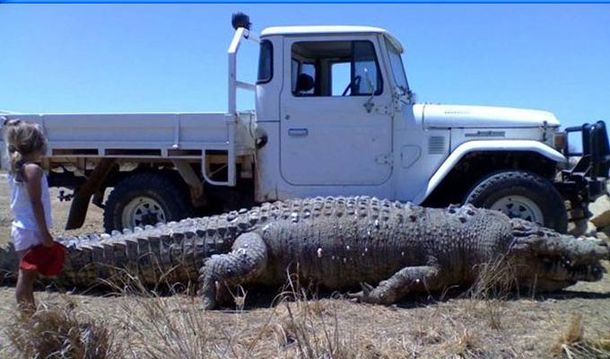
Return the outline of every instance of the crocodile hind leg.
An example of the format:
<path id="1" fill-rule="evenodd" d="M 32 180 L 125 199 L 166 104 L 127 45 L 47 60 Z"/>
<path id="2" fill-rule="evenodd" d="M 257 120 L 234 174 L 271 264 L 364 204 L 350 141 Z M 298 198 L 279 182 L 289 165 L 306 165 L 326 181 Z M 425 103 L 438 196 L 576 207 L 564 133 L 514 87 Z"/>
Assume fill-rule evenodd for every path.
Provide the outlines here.
<path id="1" fill-rule="evenodd" d="M 227 254 L 214 255 L 206 260 L 200 271 L 201 274 L 199 280 L 201 284 L 199 294 L 201 295 L 205 309 L 212 309 L 216 306 L 216 302 L 218 297 L 217 289 L 221 286 L 227 286 L 232 287 L 247 282 L 256 277 L 265 269 L 267 262 L 267 249 L 265 244 L 260 235 L 256 233 L 251 232 L 240 235 L 235 241 L 232 247 L 232 251 Z"/>
<path id="2" fill-rule="evenodd" d="M 413 266 L 411 267 L 406 267 L 397 272 L 386 280 L 382 281 L 375 287 L 362 283 L 362 291 L 354 294 L 349 295 L 363 302 L 378 304 L 391 304 L 396 302 L 409 293 L 415 291 L 421 291 L 425 289 L 437 287 L 438 281 L 438 268 L 435 266 Z"/>

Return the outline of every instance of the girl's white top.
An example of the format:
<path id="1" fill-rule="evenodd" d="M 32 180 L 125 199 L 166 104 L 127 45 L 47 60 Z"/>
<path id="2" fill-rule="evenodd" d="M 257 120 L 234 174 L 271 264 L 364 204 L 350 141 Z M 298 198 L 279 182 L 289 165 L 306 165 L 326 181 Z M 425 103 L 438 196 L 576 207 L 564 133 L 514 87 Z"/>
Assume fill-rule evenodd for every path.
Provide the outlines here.
<path id="1" fill-rule="evenodd" d="M 10 206 L 14 216 L 14 219 L 12 223 L 13 226 L 19 228 L 40 231 L 34 213 L 28 190 L 25 183 L 16 181 L 14 177 L 9 174 L 8 178 L 11 189 L 11 202 Z M 43 206 L 46 224 L 49 229 L 52 225 L 50 195 L 46 175 L 43 174 L 41 180 L 41 201 Z"/>

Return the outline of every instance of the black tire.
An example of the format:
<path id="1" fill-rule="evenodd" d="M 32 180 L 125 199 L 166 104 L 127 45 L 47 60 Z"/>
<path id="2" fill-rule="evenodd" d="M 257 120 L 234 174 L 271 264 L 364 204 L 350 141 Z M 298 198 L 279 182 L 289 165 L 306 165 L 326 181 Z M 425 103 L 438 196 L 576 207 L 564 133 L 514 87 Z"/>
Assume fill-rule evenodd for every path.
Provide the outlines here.
<path id="1" fill-rule="evenodd" d="M 567 233 L 567 211 L 563 200 L 560 194 L 550 181 L 536 174 L 523 171 L 502 171 L 485 178 L 475 186 L 466 197 L 465 203 L 470 203 L 477 207 L 498 209 L 505 203 L 507 208 L 502 211 L 512 217 L 520 217 L 526 219 L 524 216 L 516 215 L 516 213 L 525 213 L 526 217 L 531 211 L 520 212 L 524 208 L 519 206 L 519 198 L 527 205 L 532 203 L 536 205 L 543 218 L 542 225 L 562 233 Z M 517 204 L 516 206 L 511 202 L 514 197 Z M 514 211 L 510 206 L 514 206 Z M 506 212 L 510 210 L 511 214 Z"/>
<path id="2" fill-rule="evenodd" d="M 163 222 L 174 221 L 191 216 L 192 208 L 188 188 L 179 176 L 171 173 L 157 172 L 142 172 L 125 178 L 116 185 L 106 201 L 104 209 L 104 227 L 107 232 L 138 226 L 143 226 L 147 224 L 155 225 L 159 221 Z M 126 216 L 132 218 L 140 218 L 132 223 L 124 223 Z M 139 208 L 141 214 L 135 215 Z M 133 212 L 132 217 L 126 211 Z M 147 213 L 146 208 L 151 208 Z"/>

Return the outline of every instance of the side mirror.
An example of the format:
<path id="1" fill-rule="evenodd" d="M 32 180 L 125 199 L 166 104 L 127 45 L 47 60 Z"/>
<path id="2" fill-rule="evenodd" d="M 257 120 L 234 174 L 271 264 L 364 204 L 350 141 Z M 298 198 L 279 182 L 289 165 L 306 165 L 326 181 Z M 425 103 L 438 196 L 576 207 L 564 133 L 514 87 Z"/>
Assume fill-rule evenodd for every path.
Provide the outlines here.
<path id="1" fill-rule="evenodd" d="M 413 104 L 417 103 L 417 97 L 416 93 L 413 92 L 409 90 L 407 95 L 410 103 Z"/>
<path id="2" fill-rule="evenodd" d="M 406 98 L 406 102 L 409 104 L 415 104 L 417 101 L 417 97 L 415 93 L 410 90 L 407 90 L 405 87 L 401 86 L 396 86 L 395 89 L 395 93 L 398 95 L 399 99 L 404 96 Z M 401 99 L 401 101 L 403 101 L 404 102 L 405 101 Z"/>

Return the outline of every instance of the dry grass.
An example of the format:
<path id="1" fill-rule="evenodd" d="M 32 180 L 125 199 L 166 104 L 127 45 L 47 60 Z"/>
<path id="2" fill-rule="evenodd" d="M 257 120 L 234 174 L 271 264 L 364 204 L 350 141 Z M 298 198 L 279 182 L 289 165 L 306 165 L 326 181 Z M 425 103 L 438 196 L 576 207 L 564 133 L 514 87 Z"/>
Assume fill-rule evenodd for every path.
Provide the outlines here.
<path id="1" fill-rule="evenodd" d="M 307 290 L 300 288 L 297 281 L 288 283 L 286 290 L 277 296 L 267 314 L 255 321 L 248 321 L 242 307 L 245 293 L 242 289 L 236 299 L 240 300 L 230 321 L 217 321 L 218 312 L 207 312 L 202 310 L 197 298 L 180 296 L 181 301 L 156 296 L 147 291 L 136 281 L 129 291 L 138 295 L 127 295 L 122 308 L 123 315 L 117 320 L 124 331 L 130 334 L 127 340 L 129 351 L 124 354 L 139 358 L 180 358 L 227 357 L 246 358 L 255 357 L 266 358 L 271 357 L 326 358 L 388 358 L 397 356 L 385 354 L 375 348 L 374 343 L 355 340 L 348 330 L 340 325 L 336 301 L 325 301 L 311 300 Z"/>
<path id="2" fill-rule="evenodd" d="M 513 291 L 517 284 L 515 275 L 515 271 L 511 264 L 502 256 L 490 262 L 484 263 L 479 265 L 477 279 L 467 292 L 470 298 L 482 300 L 491 299 L 506 299 Z"/>
<path id="3" fill-rule="evenodd" d="M 469 315 L 479 319 L 485 320 L 488 324 L 490 329 L 497 330 L 502 329 L 505 312 L 505 300 L 509 297 L 514 295 L 514 289 L 517 285 L 513 267 L 502 257 L 491 262 L 481 264 L 479 270 L 478 278 L 466 293 L 467 301 L 466 310 L 470 311 Z"/>
<path id="4" fill-rule="evenodd" d="M 63 307 L 56 306 L 48 307 L 43 304 L 35 314 L 29 315 L 16 312 L 13 318 L 13 323 L 5 328 L 6 333 L 11 345 L 9 349 L 13 357 L 32 358 L 60 358 L 91 359 L 120 358 L 120 346 L 112 334 L 111 330 L 102 323 L 94 320 L 77 309 L 73 302 L 67 300 Z"/>
<path id="5" fill-rule="evenodd" d="M 66 304 L 65 296 L 54 293 L 38 294 L 46 312 L 39 317 L 47 323 L 48 313 L 63 312 L 65 327 L 72 328 L 71 336 L 65 335 L 66 329 L 47 330 L 49 338 L 44 341 L 52 344 L 55 349 L 37 352 L 62 352 L 60 342 L 65 344 L 67 336 L 71 346 L 75 347 L 77 329 L 94 327 L 111 329 L 113 336 L 109 341 L 100 340 L 99 348 L 108 348 L 106 358 L 368 358 L 473 358 L 562 356 L 569 357 L 603 357 L 602 353 L 608 353 L 608 339 L 585 340 L 579 325 L 574 324 L 562 338 L 558 351 L 549 352 L 553 340 L 557 340 L 562 318 L 548 319 L 549 326 L 536 319 L 552 314 L 540 310 L 541 304 L 531 300 L 527 307 L 510 300 L 458 298 L 436 303 L 425 302 L 409 309 L 353 303 L 337 299 L 314 299 L 305 289 L 288 287 L 272 304 L 270 308 L 260 308 L 213 311 L 202 310 L 199 298 L 178 294 L 168 297 L 159 296 L 149 291 L 144 291 L 136 284 L 118 296 L 105 298 L 82 296 L 73 297 L 75 304 Z M 492 329 L 488 304 L 500 307 L 498 313 L 502 326 Z M 31 325 L 20 328 L 21 338 L 41 337 L 39 329 Z M 10 350 L 0 351 L 0 357 L 13 357 L 17 346 L 12 344 Z M 29 358 L 34 357 L 31 351 L 21 350 L 20 357 Z M 76 355 L 54 356 L 61 357 L 87 358 L 75 350 Z M 535 335 L 528 344 L 523 342 L 522 336 Z M 90 335 L 94 338 L 104 338 L 100 335 Z M 56 313 L 49 316 L 53 318 L 60 316 Z M 528 308 L 537 311 L 528 314 Z M 548 333 L 548 340 L 541 334 Z"/>
<path id="6" fill-rule="evenodd" d="M 604 337 L 591 340 L 585 338 L 585 328 L 581 314 L 575 314 L 572 318 L 567 328 L 561 334 L 558 341 L 552 349 L 551 353 L 555 356 L 561 356 L 569 358 L 610 358 L 610 332 Z"/>
<path id="7" fill-rule="evenodd" d="M 285 351 L 290 351 L 302 358 L 348 358 L 357 357 L 350 339 L 349 331 L 340 329 L 337 311 L 332 305 L 323 305 L 317 300 L 310 300 L 307 290 L 301 287 L 298 278 L 290 277 L 285 290 L 280 294 L 279 299 L 280 314 L 277 314 L 272 327 L 275 339 L 280 350 Z"/>

